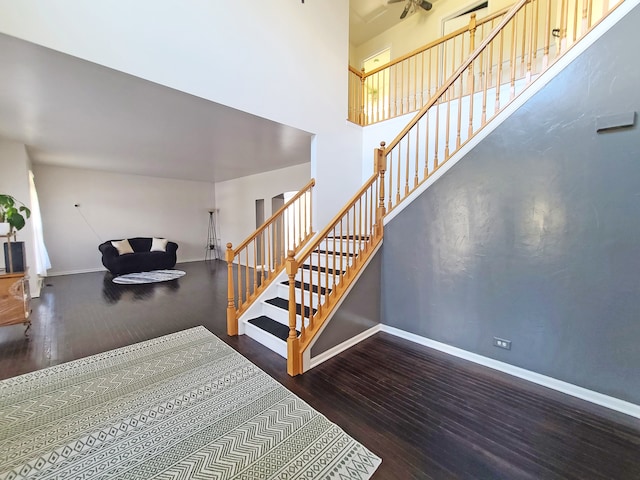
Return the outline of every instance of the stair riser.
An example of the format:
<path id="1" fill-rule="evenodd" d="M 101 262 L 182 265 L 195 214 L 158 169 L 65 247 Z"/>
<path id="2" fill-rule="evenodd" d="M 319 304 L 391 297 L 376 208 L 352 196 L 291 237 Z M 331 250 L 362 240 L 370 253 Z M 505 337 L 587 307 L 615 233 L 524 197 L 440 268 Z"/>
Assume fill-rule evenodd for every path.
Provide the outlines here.
<path id="1" fill-rule="evenodd" d="M 318 285 L 318 271 L 313 271 L 312 283 L 310 280 L 310 271 L 305 269 L 303 274 L 299 270 L 295 276 L 295 280 L 305 283 L 311 283 L 314 285 Z M 327 276 L 320 271 L 320 281 L 322 286 L 326 287 L 325 283 L 328 282 L 328 288 L 333 288 L 333 274 Z M 336 272 L 336 283 L 340 283 L 339 282 L 338 274 Z M 282 298 L 288 298 L 288 293 L 287 296 Z"/>
<path id="2" fill-rule="evenodd" d="M 318 300 L 318 294 L 314 292 L 312 296 L 309 291 L 305 290 L 304 292 L 300 289 L 295 288 L 295 295 L 296 303 L 302 304 L 301 300 L 304 296 L 304 305 L 309 306 L 311 301 L 311 305 L 313 308 L 317 308 Z M 283 298 L 288 299 L 289 291 L 289 286 L 280 284 L 277 291 L 279 297 Z M 324 300 L 324 295 L 321 295 L 322 299 Z"/>
<path id="3" fill-rule="evenodd" d="M 329 239 L 330 240 L 320 243 L 320 250 L 327 250 L 331 252 L 356 253 L 364 247 L 365 243 L 364 241 L 360 242 L 352 240 L 343 240 L 341 241 L 336 239 L 335 246 L 333 240 Z"/>
<path id="4" fill-rule="evenodd" d="M 332 269 L 336 266 L 336 269 L 340 269 L 341 265 L 343 270 L 347 267 L 345 266 L 352 264 L 354 257 L 343 255 L 334 255 L 330 253 L 328 255 L 324 254 L 313 253 L 310 257 L 310 261 L 304 262 L 316 266 L 319 264 L 323 267 L 328 267 Z"/>
<path id="5" fill-rule="evenodd" d="M 247 322 L 245 325 L 245 334 L 259 343 L 270 349 L 286 359 L 287 357 L 287 344 L 283 341 L 267 332 Z"/>
<path id="6" fill-rule="evenodd" d="M 280 308 L 276 306 L 263 302 L 262 314 L 284 325 L 288 325 L 288 311 Z M 299 332 L 301 324 L 301 316 L 296 314 L 296 328 Z"/>

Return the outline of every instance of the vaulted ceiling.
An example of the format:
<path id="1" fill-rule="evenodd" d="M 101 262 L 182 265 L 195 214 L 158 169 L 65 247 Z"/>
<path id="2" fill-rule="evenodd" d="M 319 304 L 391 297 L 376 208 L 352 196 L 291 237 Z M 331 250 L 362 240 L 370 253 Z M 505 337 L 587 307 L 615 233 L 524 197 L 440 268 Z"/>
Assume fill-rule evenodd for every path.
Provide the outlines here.
<path id="1" fill-rule="evenodd" d="M 124 173 L 216 182 L 299 164 L 310 161 L 311 133 L 274 122 L 178 91 L 0 33 L 0 63 L 3 72 L 0 76 L 0 136 L 24 143 L 34 163 L 101 170 Z M 351 0 L 350 24 L 352 41 L 361 42 L 378 34 L 397 23 L 405 2 L 387 5 L 386 0 Z M 249 142 L 243 132 L 251 132 Z"/>

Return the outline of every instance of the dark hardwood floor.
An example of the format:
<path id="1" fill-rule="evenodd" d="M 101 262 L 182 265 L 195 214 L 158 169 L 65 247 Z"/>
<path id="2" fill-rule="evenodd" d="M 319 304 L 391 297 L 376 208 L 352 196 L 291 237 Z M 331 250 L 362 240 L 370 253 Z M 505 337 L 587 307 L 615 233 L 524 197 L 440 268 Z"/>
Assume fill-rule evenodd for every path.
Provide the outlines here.
<path id="1" fill-rule="evenodd" d="M 92 273 L 48 278 L 40 299 L 33 300 L 33 325 L 30 338 L 24 339 L 22 326 L 0 328 L 0 378 L 6 378 L 199 325 L 205 326 L 384 459 L 373 479 L 382 480 L 470 478 L 475 479 L 640 479 L 640 420 L 626 416 L 382 333 L 378 334 L 298 378 L 287 377 L 284 359 L 246 337 L 228 337 L 225 330 L 226 286 L 226 265 L 216 261 L 179 264 L 188 274 L 177 281 L 162 284 L 125 286 L 113 284 L 106 273 Z"/>

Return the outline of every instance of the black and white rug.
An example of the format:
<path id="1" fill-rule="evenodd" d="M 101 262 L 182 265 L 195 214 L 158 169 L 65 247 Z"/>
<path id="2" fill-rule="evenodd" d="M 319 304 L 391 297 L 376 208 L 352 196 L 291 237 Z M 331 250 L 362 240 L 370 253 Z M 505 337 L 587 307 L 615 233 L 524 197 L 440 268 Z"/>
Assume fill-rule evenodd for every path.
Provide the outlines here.
<path id="1" fill-rule="evenodd" d="M 297 479 L 368 480 L 382 461 L 318 412 L 203 327 L 191 329 L 5 380 L 0 382 L 0 479 L 195 479 Z"/>
<path id="2" fill-rule="evenodd" d="M 132 273 L 119 276 L 113 278 L 113 282 L 117 284 L 144 284 L 162 282 L 173 280 L 184 276 L 186 272 L 178 270 L 156 270 L 152 271 Z"/>

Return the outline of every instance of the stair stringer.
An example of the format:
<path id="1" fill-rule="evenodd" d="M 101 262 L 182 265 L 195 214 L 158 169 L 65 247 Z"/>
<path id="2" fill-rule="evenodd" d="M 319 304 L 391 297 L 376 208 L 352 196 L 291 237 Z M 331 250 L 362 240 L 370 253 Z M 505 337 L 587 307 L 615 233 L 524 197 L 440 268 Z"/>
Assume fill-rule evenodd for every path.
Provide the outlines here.
<path id="1" fill-rule="evenodd" d="M 383 219 L 384 226 L 407 207 L 428 188 L 457 163 L 469 152 L 493 131 L 569 65 L 603 35 L 640 3 L 640 0 L 626 0 L 615 9 L 546 70 L 536 78 L 516 97 L 492 119 L 472 136 L 467 142 L 444 163 L 440 165 L 430 176 L 386 215 Z"/>
<path id="2" fill-rule="evenodd" d="M 331 312 L 324 323 L 302 355 L 302 372 L 305 372 L 329 359 L 374 334 L 377 330 L 372 329 L 368 335 L 359 335 L 350 340 L 344 342 L 331 349 L 330 351 L 312 358 L 311 351 L 313 347 L 340 308 L 342 304 L 348 297 L 350 293 L 375 257 L 383 245 L 384 239 L 382 239 L 369 256 L 347 288 L 345 292 L 337 303 L 332 309 Z"/>

